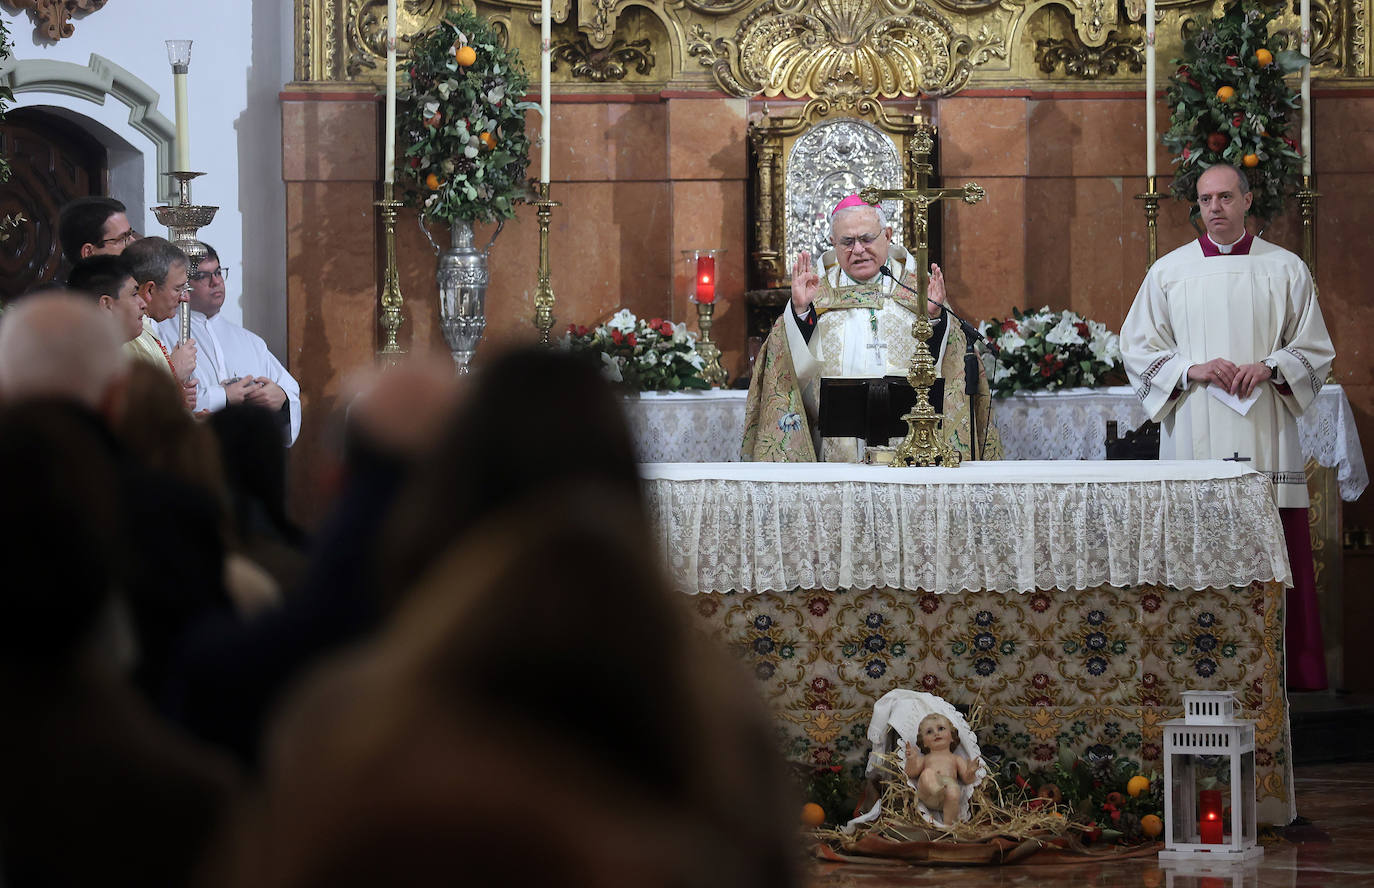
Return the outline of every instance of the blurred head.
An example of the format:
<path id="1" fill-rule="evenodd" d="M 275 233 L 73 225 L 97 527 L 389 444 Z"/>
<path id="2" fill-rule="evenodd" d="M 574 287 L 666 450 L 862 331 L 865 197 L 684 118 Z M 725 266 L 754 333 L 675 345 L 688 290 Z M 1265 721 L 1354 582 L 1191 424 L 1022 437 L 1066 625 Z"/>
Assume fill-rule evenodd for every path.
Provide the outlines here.
<path id="1" fill-rule="evenodd" d="M 0 401 L 13 402 L 38 398 L 59 398 L 77 401 L 88 408 L 108 414 L 118 400 L 128 372 L 128 360 L 121 347 L 124 341 L 111 314 L 84 296 L 63 292 L 33 296 L 8 309 L 0 320 Z"/>
<path id="2" fill-rule="evenodd" d="M 207 244 L 203 244 L 207 255 L 199 261 L 196 271 L 190 273 L 188 278 L 190 283 L 189 300 L 191 309 L 203 314 L 208 318 L 215 316 L 222 308 L 225 298 L 225 274 L 218 255 L 214 248 Z"/>
<path id="3" fill-rule="evenodd" d="M 137 338 L 141 332 L 145 307 L 128 264 L 123 256 L 95 255 L 77 262 L 68 278 L 67 287 L 72 291 L 92 297 L 100 307 L 108 311 L 114 316 L 125 341 Z"/>
<path id="4" fill-rule="evenodd" d="M 1202 173 L 1197 182 L 1197 203 L 1208 233 L 1213 241 L 1220 244 L 1234 243 L 1245 234 L 1245 219 L 1253 201 L 1253 196 L 1247 179 L 1240 169 L 1229 164 L 1220 163 L 1212 166 Z"/>
<path id="5" fill-rule="evenodd" d="M 71 402 L 41 400 L 0 406 L 0 518 L 0 563 L 6 564 L 6 581 L 0 585 L 0 660 L 63 660 L 90 639 L 111 591 L 124 574 L 127 547 L 126 520 L 120 505 L 116 454 L 98 416 Z"/>
<path id="6" fill-rule="evenodd" d="M 118 255 L 139 237 L 126 216 L 126 206 L 121 202 L 110 197 L 94 196 L 74 199 L 60 210 L 58 233 L 64 256 L 72 264 L 83 258 L 94 255 Z"/>
<path id="7" fill-rule="evenodd" d="M 878 269 L 887 261 L 891 244 L 892 228 L 887 222 L 880 208 L 864 204 L 845 206 L 843 201 L 831 218 L 831 242 L 835 248 L 838 261 L 843 271 L 856 281 L 867 281 L 878 275 Z"/>
<path id="8" fill-rule="evenodd" d="M 633 443 L 623 415 L 619 396 L 594 366 L 565 354 L 543 348 L 508 352 L 472 377 L 473 383 L 432 457 L 419 467 L 404 508 L 399 508 L 395 534 L 396 576 L 415 577 L 444 548 L 491 513 L 535 494 L 547 494 L 560 486 L 577 482 L 600 486 L 641 503 Z"/>
<path id="9" fill-rule="evenodd" d="M 166 239 L 159 237 L 149 237 L 140 240 L 125 251 L 124 258 L 128 261 L 137 285 L 139 295 L 144 301 L 147 315 L 155 321 L 163 321 L 175 316 L 179 303 L 187 301 L 189 260 L 183 251 Z"/>
<path id="10" fill-rule="evenodd" d="M 224 494 L 223 470 L 217 443 L 212 432 L 187 412 L 179 387 L 170 374 L 148 361 L 131 361 L 129 368 L 128 384 L 123 410 L 113 417 L 111 424 L 116 436 L 130 453 L 136 455 L 144 465 L 197 485 L 214 496 L 223 506 Z"/>

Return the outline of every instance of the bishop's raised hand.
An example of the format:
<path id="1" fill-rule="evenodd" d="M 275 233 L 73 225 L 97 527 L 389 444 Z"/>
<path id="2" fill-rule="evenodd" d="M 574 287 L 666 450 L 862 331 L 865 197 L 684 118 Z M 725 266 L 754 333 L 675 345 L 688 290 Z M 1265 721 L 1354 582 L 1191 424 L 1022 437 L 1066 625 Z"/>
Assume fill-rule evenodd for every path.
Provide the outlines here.
<path id="1" fill-rule="evenodd" d="M 794 264 L 792 271 L 792 292 L 791 301 L 794 312 L 799 315 L 805 314 L 810 308 L 819 290 L 820 280 L 819 276 L 814 270 L 809 252 L 803 251 Z"/>
<path id="2" fill-rule="evenodd" d="M 930 316 L 939 315 L 941 310 L 940 306 L 948 306 L 945 282 L 942 270 L 938 264 L 931 263 L 927 289 L 927 309 Z"/>

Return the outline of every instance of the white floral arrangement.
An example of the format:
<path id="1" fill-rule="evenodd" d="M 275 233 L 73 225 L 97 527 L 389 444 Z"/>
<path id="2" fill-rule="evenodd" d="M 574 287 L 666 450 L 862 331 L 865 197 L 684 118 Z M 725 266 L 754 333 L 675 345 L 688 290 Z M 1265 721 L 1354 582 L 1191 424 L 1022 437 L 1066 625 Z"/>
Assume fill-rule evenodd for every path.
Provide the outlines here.
<path id="1" fill-rule="evenodd" d="M 699 389 L 709 389 L 710 385 L 700 376 L 705 362 L 696 350 L 697 335 L 688 331 L 685 323 L 675 323 L 659 318 L 640 320 L 629 309 L 620 309 L 610 320 L 593 328 L 571 324 L 560 343 L 565 350 L 598 357 L 603 374 L 612 381 L 640 391 Z"/>
<path id="2" fill-rule="evenodd" d="M 1104 386 L 1124 383 L 1126 379 L 1121 357 L 1119 337 L 1100 322 L 1089 320 L 1070 310 L 1054 311 L 1047 306 L 1035 312 L 1024 313 L 1013 307 L 1013 317 L 983 322 L 981 332 L 1000 347 L 1001 352 L 991 378 L 991 388 L 996 395 L 1005 396 L 1021 391 L 1054 390 L 1062 388 Z"/>

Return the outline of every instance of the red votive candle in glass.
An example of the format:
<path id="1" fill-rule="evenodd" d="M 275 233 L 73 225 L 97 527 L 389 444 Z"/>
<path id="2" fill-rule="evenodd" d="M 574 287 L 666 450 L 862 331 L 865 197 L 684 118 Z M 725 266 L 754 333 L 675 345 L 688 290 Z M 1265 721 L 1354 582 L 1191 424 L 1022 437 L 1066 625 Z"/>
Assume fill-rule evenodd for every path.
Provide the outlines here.
<path id="1" fill-rule="evenodd" d="M 1202 844 L 1223 844 L 1223 823 L 1219 816 L 1213 813 L 1208 813 L 1199 823 L 1199 831 Z"/>
<path id="2" fill-rule="evenodd" d="M 710 256 L 699 256 L 697 260 L 696 277 L 696 298 L 697 302 L 706 304 L 713 303 L 715 298 L 715 258 Z"/>

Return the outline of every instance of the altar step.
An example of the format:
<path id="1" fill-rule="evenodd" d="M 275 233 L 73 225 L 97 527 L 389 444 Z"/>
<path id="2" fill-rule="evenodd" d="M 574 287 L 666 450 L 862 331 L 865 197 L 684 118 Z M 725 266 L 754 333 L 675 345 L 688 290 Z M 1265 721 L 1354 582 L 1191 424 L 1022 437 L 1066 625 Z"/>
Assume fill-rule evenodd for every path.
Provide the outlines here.
<path id="1" fill-rule="evenodd" d="M 1289 699 L 1294 765 L 1349 762 L 1374 762 L 1374 696 L 1315 692 L 1289 692 Z"/>

